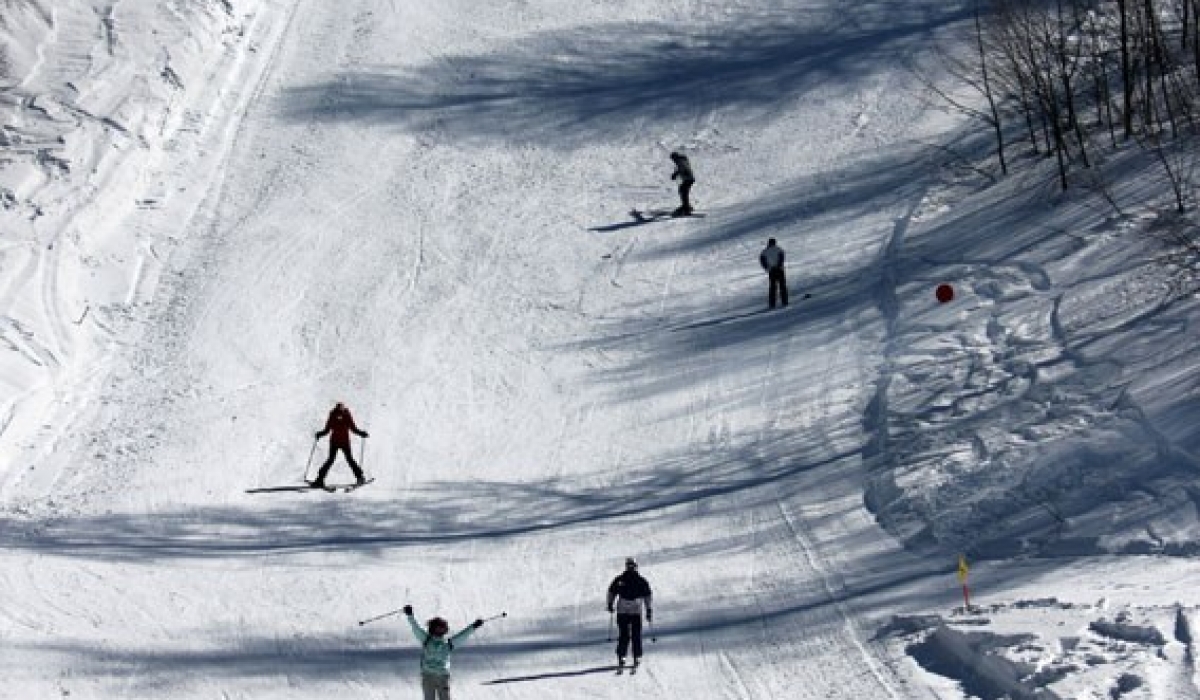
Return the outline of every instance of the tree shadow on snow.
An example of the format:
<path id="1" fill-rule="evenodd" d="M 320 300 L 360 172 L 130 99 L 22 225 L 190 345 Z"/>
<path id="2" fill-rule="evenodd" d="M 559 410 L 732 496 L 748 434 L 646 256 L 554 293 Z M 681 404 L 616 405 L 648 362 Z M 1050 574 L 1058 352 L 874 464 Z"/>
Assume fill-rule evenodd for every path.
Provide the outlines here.
<path id="1" fill-rule="evenodd" d="M 962 9 L 927 0 L 914 3 L 858 2 L 851 14 L 797 10 L 741 11 L 721 25 L 700 30 L 684 25 L 655 22 L 617 22 L 537 34 L 476 55 L 443 58 L 409 70 L 387 67 L 343 73 L 327 82 L 296 88 L 285 94 L 281 110 L 285 118 L 296 121 L 358 121 L 441 135 L 456 141 L 493 140 L 536 143 L 571 149 L 603 139 L 625 139 L 652 124 L 674 124 L 679 120 L 720 110 L 726 117 L 758 118 L 785 107 L 797 98 L 826 87 L 842 92 L 883 66 L 895 64 L 942 26 L 966 18 Z"/>
<path id="2" fill-rule="evenodd" d="M 225 506 L 149 515 L 117 513 L 40 521 L 0 518 L 0 546 L 47 555 L 133 563 L 177 559 L 236 557 L 327 551 L 372 555 L 404 548 L 500 539 L 650 516 L 684 520 L 690 516 L 672 514 L 671 508 L 686 503 L 711 502 L 718 513 L 735 494 L 740 507 L 767 502 L 801 487 L 796 478 L 850 457 L 853 453 L 831 454 L 820 440 L 783 433 L 757 436 L 753 443 L 704 454 L 684 452 L 626 468 L 618 482 L 551 478 L 529 484 L 481 480 L 437 483 L 409 493 L 401 508 L 390 500 L 353 500 L 293 496 L 287 505 L 248 508 Z"/>
<path id="3" fill-rule="evenodd" d="M 868 329 L 867 360 L 882 363 L 864 374 L 872 381 L 861 417 L 862 455 L 873 471 L 864 497 L 889 532 L 911 547 L 991 557 L 1158 553 L 1190 556 L 1200 550 L 1189 536 L 1162 537 L 1178 513 L 1191 513 L 1200 497 L 1194 478 L 1200 427 L 1187 417 L 1197 404 L 1183 387 L 1200 387 L 1199 349 L 1184 342 L 1192 308 L 1161 279 L 1162 297 L 1087 313 L 1087 299 L 1111 289 L 1135 291 L 1143 280 L 1162 276 L 1145 241 L 1094 247 L 1091 232 L 1112 233 L 1115 215 L 1081 193 L 1059 194 L 1036 166 L 1002 183 L 992 183 L 986 197 L 966 198 L 956 177 L 935 181 L 944 150 L 915 150 L 857 161 L 792 183 L 739 207 L 737 217 L 717 216 L 688 236 L 644 243 L 624 264 L 658 264 L 675 258 L 712 260 L 705 272 L 672 282 L 673 295 L 630 305 L 598 322 L 595 337 L 563 345 L 565 350 L 599 350 L 622 358 L 594 371 L 595 382 L 616 401 L 639 401 L 666 393 L 686 395 L 719 371 L 769 372 L 776 353 L 805 352 L 810 362 L 793 363 L 770 383 L 798 409 L 823 399 L 811 390 L 829 370 L 861 371 L 838 340 Z M 755 256 L 769 235 L 789 250 L 792 290 L 814 293 L 786 310 L 765 311 L 766 281 L 755 268 Z M 804 267 L 804 249 L 835 250 L 845 242 L 873 245 L 839 270 Z M 898 489 L 897 475 L 939 474 L 950 467 L 961 477 L 930 493 Z M 762 400 L 760 388 L 724 382 L 721 401 L 725 409 L 748 408 Z M 1179 400 L 1163 402 L 1135 383 L 1155 381 L 1142 369 L 1173 375 Z M 924 201 L 935 186 L 961 188 L 955 210 L 930 214 Z M 1115 258 L 1147 260 L 1126 279 L 1108 272 L 1113 263 L 1089 258 L 1102 252 Z M 1056 266 L 1097 267 L 1071 287 L 1053 278 Z M 932 298 L 939 282 L 954 282 L 961 296 L 944 307 Z M 986 139 L 968 135 L 959 146 L 968 153 L 986 154 Z M 1131 179 L 1125 201 L 1139 201 L 1141 179 Z M 988 449 L 1000 431 L 1010 436 L 1002 448 Z M 1028 438 L 1047 430 L 1061 434 L 1050 441 Z M 975 456 L 955 462 L 956 453 Z"/>
<path id="4" fill-rule="evenodd" d="M 208 681 L 230 679 L 275 679 L 313 684 L 378 683 L 404 685 L 417 682 L 420 648 L 416 643 L 395 644 L 399 632 L 384 626 L 351 634 L 318 631 L 295 637 L 249 633 L 232 638 L 215 613 L 209 628 L 180 630 L 180 646 L 160 643 L 153 647 L 109 642 L 100 647 L 90 640 L 56 639 L 52 642 L 11 645 L 22 652 L 61 656 L 75 677 L 100 679 L 128 691 L 171 693 L 201 677 Z M 734 639 L 759 639 L 773 626 L 788 626 L 803 618 L 807 632 L 815 638 L 845 633 L 845 621 L 840 611 L 850 600 L 859 612 L 877 616 L 912 607 L 921 601 L 913 591 L 937 585 L 926 566 L 916 567 L 883 556 L 872 562 L 856 562 L 871 571 L 852 585 L 833 594 L 817 579 L 802 581 L 768 600 L 749 591 L 722 596 L 720 600 L 677 601 L 667 613 L 660 610 L 653 632 L 657 641 L 647 640 L 647 657 L 705 657 L 714 635 L 727 632 Z M 583 666 L 575 670 L 530 669 L 530 660 L 543 664 L 547 654 L 584 659 L 610 656 L 613 639 L 579 630 L 576 605 L 530 612 L 534 636 L 518 632 L 476 636 L 457 653 L 455 683 L 493 685 L 580 678 L 613 671 L 611 666 Z M 800 645 L 789 650 L 793 663 L 816 662 L 825 652 L 821 645 Z M 739 578 L 716 582 L 722 590 L 737 591 Z M 824 609 L 829 615 L 810 615 Z M 605 623 L 598 617 L 596 628 Z"/>

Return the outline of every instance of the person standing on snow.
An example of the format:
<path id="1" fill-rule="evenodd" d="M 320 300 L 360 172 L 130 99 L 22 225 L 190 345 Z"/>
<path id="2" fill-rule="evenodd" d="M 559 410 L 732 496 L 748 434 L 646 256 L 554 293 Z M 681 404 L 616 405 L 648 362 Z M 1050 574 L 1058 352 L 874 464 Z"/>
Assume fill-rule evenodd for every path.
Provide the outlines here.
<path id="1" fill-rule="evenodd" d="M 363 485 L 366 481 L 363 471 L 353 457 L 350 437 L 351 433 L 367 439 L 370 435 L 357 427 L 349 410 L 342 402 L 338 402 L 329 414 L 324 429 L 315 433 L 317 440 L 330 433 L 330 448 L 328 458 L 319 470 L 316 480 L 308 483 L 314 488 L 326 488 L 325 478 L 336 458 L 338 451 L 343 453 L 359 485 Z"/>
<path id="2" fill-rule="evenodd" d="M 788 306 L 788 292 L 785 272 L 784 270 L 785 254 L 782 248 L 778 247 L 774 238 L 770 238 L 765 249 L 761 252 L 759 260 L 762 267 L 768 274 L 769 286 L 768 300 L 769 308 L 775 308 L 776 304 L 777 292 L 784 307 Z"/>
<path id="3" fill-rule="evenodd" d="M 463 629 L 447 639 L 449 628 L 447 621 L 439 617 L 435 617 L 429 620 L 426 628 L 422 628 L 414 617 L 412 605 L 405 605 L 403 610 L 407 618 L 414 637 L 422 644 L 421 663 L 421 675 L 424 700 L 450 700 L 449 681 L 449 658 L 456 645 L 462 642 L 485 623 L 479 618 Z"/>
<path id="4" fill-rule="evenodd" d="M 695 182 L 695 178 L 689 161 L 687 157 L 677 152 L 672 152 L 669 156 L 675 165 L 675 170 L 671 177 L 672 181 L 679 178 L 681 181 L 678 189 L 682 205 L 673 212 L 673 216 L 684 216 L 692 214 L 692 208 L 690 204 L 690 191 Z"/>
<path id="5" fill-rule="evenodd" d="M 650 583 L 638 573 L 638 565 L 635 559 L 631 557 L 626 559 L 624 572 L 618 575 L 609 586 L 607 594 L 607 610 L 612 614 L 615 608 L 619 635 L 616 650 L 619 665 L 624 666 L 627 652 L 632 641 L 633 664 L 637 666 L 643 653 L 642 636 L 642 612 L 644 608 L 647 621 L 652 623 L 652 595 Z"/>

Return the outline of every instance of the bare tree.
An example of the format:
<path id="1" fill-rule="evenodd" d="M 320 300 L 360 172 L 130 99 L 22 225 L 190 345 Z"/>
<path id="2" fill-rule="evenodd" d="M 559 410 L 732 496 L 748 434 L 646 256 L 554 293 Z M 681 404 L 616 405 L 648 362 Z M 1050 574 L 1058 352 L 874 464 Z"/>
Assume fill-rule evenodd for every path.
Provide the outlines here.
<path id="1" fill-rule="evenodd" d="M 997 94 L 991 63 L 994 59 L 989 49 L 979 4 L 975 5 L 972 41 L 975 47 L 970 61 L 951 52 L 939 49 L 940 64 L 945 67 L 958 83 L 966 86 L 986 104 L 984 108 L 975 107 L 970 100 L 960 98 L 940 86 L 937 82 L 919 74 L 918 77 L 940 101 L 954 110 L 984 123 L 991 129 L 995 139 L 995 153 L 1002 174 L 1007 174 L 1008 169 L 1005 151 L 1006 146 L 1003 111 L 1001 105 L 1003 98 Z"/>

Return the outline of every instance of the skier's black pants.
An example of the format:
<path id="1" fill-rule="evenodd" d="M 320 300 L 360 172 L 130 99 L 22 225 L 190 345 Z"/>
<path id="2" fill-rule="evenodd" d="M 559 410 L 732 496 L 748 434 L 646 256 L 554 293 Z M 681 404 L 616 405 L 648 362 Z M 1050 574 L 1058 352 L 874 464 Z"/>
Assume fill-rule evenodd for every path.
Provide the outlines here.
<path id="1" fill-rule="evenodd" d="M 617 613 L 617 622 L 619 635 L 616 652 L 619 658 L 625 658 L 631 641 L 633 657 L 638 660 L 642 655 L 642 620 L 640 614 Z"/>
<path id="2" fill-rule="evenodd" d="M 685 211 L 691 211 L 692 208 L 690 202 L 690 190 L 694 184 L 694 180 L 684 180 L 679 186 L 678 190 L 681 201 L 681 209 Z"/>
<path id="3" fill-rule="evenodd" d="M 768 300 L 770 309 L 776 307 L 777 294 L 780 299 L 783 306 L 788 306 L 788 292 L 785 272 L 783 267 L 768 269 L 769 283 L 769 289 Z"/>
<path id="4" fill-rule="evenodd" d="M 336 444 L 331 441 L 329 454 L 328 458 L 320 469 L 317 478 L 317 482 L 324 483 L 326 476 L 334 462 L 339 451 L 343 453 L 356 479 L 362 481 L 364 478 L 363 472 L 353 457 L 351 446 L 347 444 Z"/>

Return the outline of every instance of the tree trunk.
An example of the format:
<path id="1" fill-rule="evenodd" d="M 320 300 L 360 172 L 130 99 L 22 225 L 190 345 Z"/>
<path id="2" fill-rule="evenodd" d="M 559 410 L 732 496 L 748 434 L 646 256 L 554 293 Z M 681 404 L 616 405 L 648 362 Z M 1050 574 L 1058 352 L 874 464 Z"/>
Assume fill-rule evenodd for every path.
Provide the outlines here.
<path id="1" fill-rule="evenodd" d="M 1123 109 L 1122 120 L 1123 138 L 1127 140 L 1133 136 L 1133 114 L 1134 88 L 1135 84 L 1132 65 L 1129 28 L 1129 15 L 1128 0 L 1116 0 L 1119 14 L 1119 40 L 1121 65 Z"/>
<path id="2" fill-rule="evenodd" d="M 976 36 L 984 91 L 991 115 L 997 144 L 997 155 L 1002 175 L 1007 175 L 1007 169 L 1002 119 L 992 88 L 987 54 L 983 36 L 982 26 L 978 10 L 977 8 L 974 17 Z"/>

